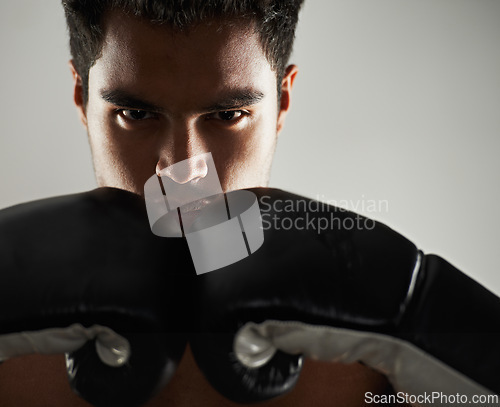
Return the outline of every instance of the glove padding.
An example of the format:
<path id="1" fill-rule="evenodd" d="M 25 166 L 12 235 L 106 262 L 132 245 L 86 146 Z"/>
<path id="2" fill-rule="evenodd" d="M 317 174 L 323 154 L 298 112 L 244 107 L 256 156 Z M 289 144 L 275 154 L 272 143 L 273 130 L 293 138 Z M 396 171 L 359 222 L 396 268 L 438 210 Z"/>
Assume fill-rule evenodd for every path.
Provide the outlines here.
<path id="1" fill-rule="evenodd" d="M 137 406 L 143 404 L 173 373 L 186 345 L 183 308 L 180 304 L 185 300 L 185 278 L 192 266 L 187 247 L 181 239 L 164 239 L 154 236 L 150 231 L 144 202 L 139 196 L 119 189 L 101 188 L 91 192 L 42 200 L 16 206 L 0 211 L 0 360 L 28 353 L 66 353 L 69 378 L 72 389 L 95 406 Z"/>
<path id="2" fill-rule="evenodd" d="M 347 211 L 278 190 L 253 189 L 259 197 L 265 232 L 263 247 L 240 262 L 197 277 L 197 334 L 190 339 L 192 350 L 199 366 L 213 386 L 222 394 L 235 401 L 250 402 L 264 399 L 289 391 L 298 377 L 297 355 L 347 363 L 359 361 L 386 375 L 396 391 L 417 395 L 435 391 L 444 394 L 460 393 L 467 396 L 500 393 L 500 300 L 437 256 L 423 256 L 412 243 L 386 226 Z"/>

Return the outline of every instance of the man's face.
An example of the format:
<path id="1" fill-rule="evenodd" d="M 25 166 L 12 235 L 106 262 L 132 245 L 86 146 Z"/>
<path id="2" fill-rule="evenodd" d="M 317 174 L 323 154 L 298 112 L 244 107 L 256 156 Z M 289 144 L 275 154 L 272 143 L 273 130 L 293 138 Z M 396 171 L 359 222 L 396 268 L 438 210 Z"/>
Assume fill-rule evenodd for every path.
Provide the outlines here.
<path id="1" fill-rule="evenodd" d="M 168 166 L 199 154 L 211 152 L 224 191 L 267 185 L 276 139 L 289 106 L 290 90 L 297 69 L 289 66 L 283 83 L 283 97 L 278 104 L 276 75 L 262 49 L 258 35 L 247 21 L 221 25 L 214 22 L 197 26 L 185 33 L 176 32 L 113 11 L 105 17 L 103 52 L 89 73 L 89 94 L 87 106 L 83 106 L 78 75 L 75 74 L 75 100 L 88 131 L 98 186 L 113 186 L 142 194 L 145 181 L 155 173 L 160 175 Z M 198 165 L 193 165 L 177 182 L 184 183 L 203 177 L 203 169 Z"/>

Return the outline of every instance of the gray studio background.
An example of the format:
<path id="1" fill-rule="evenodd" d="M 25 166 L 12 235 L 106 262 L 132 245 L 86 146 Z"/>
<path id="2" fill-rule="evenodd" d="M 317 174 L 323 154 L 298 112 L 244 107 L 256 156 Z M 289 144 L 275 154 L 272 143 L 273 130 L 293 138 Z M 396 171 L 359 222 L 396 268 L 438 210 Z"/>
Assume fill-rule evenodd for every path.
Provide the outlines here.
<path id="1" fill-rule="evenodd" d="M 337 203 L 387 223 L 417 243 L 423 250 L 439 254 L 500 295 L 499 241 L 500 215 L 497 206 L 500 201 L 500 0 L 307 0 L 299 27 L 293 60 L 301 70 L 296 82 L 292 110 L 280 139 L 272 177 L 272 185 L 308 196 Z M 72 105 L 71 78 L 66 64 L 69 57 L 63 12 L 58 0 L 0 1 L 1 74 L 0 79 L 0 207 L 38 198 L 87 190 L 95 187 L 86 135 Z"/>

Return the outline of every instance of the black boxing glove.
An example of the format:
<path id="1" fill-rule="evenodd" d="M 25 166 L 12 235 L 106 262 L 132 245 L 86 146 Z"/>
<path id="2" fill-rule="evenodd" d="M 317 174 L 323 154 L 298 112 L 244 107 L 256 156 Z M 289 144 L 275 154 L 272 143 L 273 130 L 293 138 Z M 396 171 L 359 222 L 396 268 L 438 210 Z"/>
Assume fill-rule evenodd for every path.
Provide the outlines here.
<path id="1" fill-rule="evenodd" d="M 182 302 L 185 297 L 185 275 L 192 264 L 187 247 L 181 239 L 165 239 L 154 236 L 150 230 L 143 199 L 129 192 L 110 188 L 102 188 L 90 192 L 42 200 L 0 210 L 0 360 L 29 353 L 66 353 L 69 379 L 72 389 L 95 406 L 137 406 L 143 404 L 173 373 L 186 345 Z"/>
<path id="2" fill-rule="evenodd" d="M 299 355 L 323 360 L 349 363 L 359 361 L 386 375 L 396 391 L 404 393 L 406 402 L 436 405 L 481 401 L 483 405 L 497 405 L 500 391 L 500 299 L 436 255 L 425 256 L 409 241 L 385 225 L 347 211 L 278 190 L 254 189 L 259 198 L 264 228 L 264 243 L 260 249 L 237 263 L 196 277 L 197 332 L 189 339 L 195 359 L 209 381 L 222 395 L 239 402 L 259 401 L 286 392 L 292 388 L 300 369 Z M 456 397 L 457 392 L 461 398 L 442 401 L 445 396 Z"/>

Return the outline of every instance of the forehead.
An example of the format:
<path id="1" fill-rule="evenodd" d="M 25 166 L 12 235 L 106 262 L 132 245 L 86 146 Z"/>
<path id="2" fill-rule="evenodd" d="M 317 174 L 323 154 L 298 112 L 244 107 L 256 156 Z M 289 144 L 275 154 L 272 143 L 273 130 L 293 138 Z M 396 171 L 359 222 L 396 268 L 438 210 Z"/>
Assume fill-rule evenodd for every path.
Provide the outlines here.
<path id="1" fill-rule="evenodd" d="M 224 23 L 213 21 L 197 25 L 186 32 L 178 32 L 166 27 L 153 25 L 146 21 L 115 11 L 106 16 L 104 26 L 104 39 L 101 56 L 90 70 L 90 77 L 101 87 L 120 87 L 141 92 L 179 94 L 184 94 L 187 98 L 195 96 L 200 97 L 204 92 L 211 93 L 244 87 L 251 87 L 263 91 L 266 86 L 275 86 L 275 75 L 263 51 L 258 34 L 251 23 L 246 20 L 237 20 Z"/>

